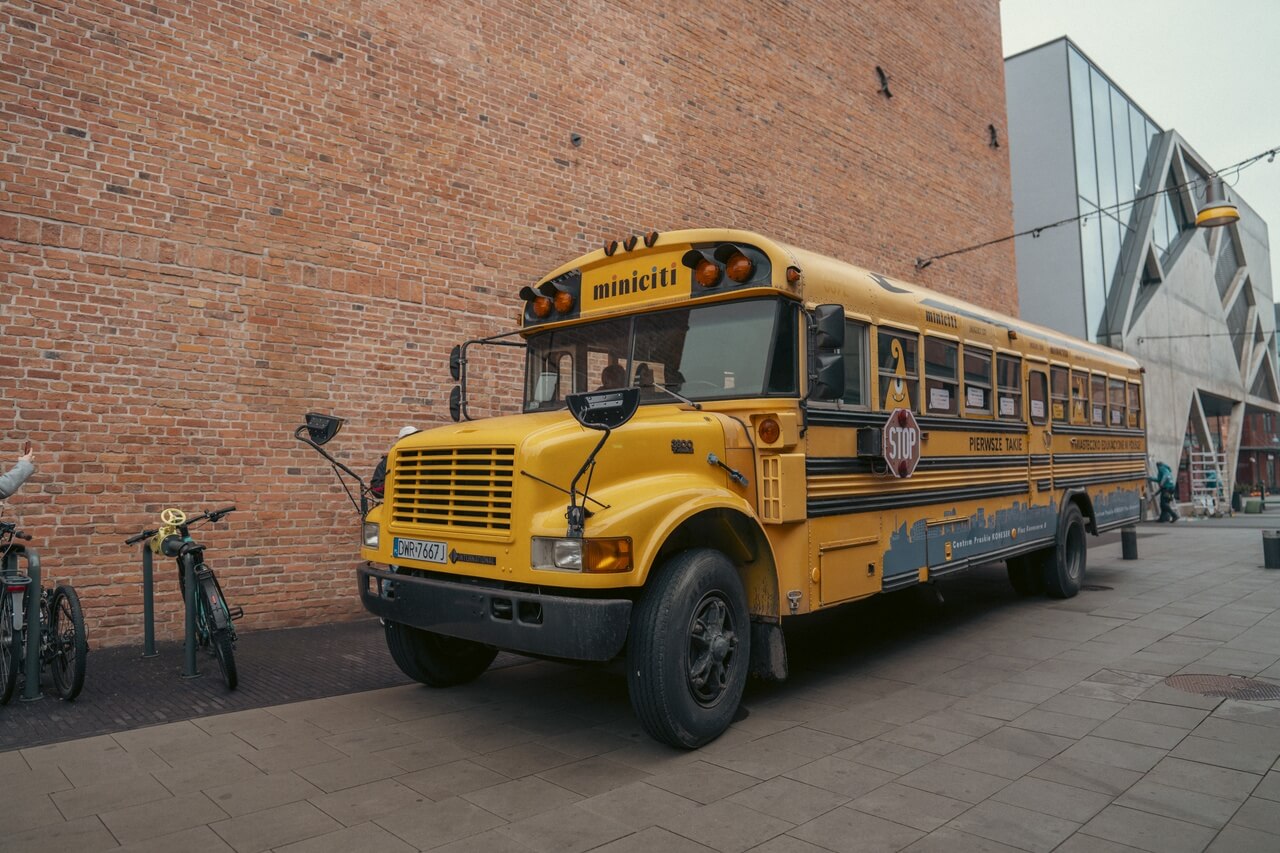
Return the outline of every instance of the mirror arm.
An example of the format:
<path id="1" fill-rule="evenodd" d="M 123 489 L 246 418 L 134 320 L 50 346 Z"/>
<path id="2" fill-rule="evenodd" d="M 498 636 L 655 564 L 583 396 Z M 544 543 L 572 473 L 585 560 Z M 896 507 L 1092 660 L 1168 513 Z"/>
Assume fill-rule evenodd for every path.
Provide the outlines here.
<path id="1" fill-rule="evenodd" d="M 469 340 L 460 345 L 458 364 L 459 364 L 460 414 L 463 420 L 472 420 L 467 408 L 467 348 L 474 344 L 482 344 L 496 346 L 527 348 L 527 344 L 523 342 L 506 341 L 501 339 L 521 334 L 519 330 L 482 338 Z"/>
<path id="2" fill-rule="evenodd" d="M 570 486 L 570 504 L 566 512 L 566 516 L 568 520 L 567 538 L 582 538 L 584 534 L 585 522 L 585 504 L 586 496 L 584 493 L 584 502 L 582 506 L 576 506 L 576 500 L 577 494 L 576 487 L 583 474 L 589 469 L 597 455 L 607 441 L 611 434 L 611 430 L 606 427 L 600 440 L 585 461 L 573 479 Z"/>
<path id="3" fill-rule="evenodd" d="M 353 478 L 360 486 L 360 494 L 359 509 L 362 522 L 368 513 L 368 487 L 362 478 L 349 467 L 337 460 L 321 446 L 313 441 L 306 433 L 307 427 L 305 424 L 294 431 L 295 438 L 313 448 L 338 470 Z"/>

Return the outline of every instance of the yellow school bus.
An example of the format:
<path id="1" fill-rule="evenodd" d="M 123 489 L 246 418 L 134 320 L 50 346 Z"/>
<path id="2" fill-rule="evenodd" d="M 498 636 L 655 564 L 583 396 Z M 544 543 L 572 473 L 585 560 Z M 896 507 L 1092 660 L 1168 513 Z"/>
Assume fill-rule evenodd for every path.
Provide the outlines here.
<path id="1" fill-rule="evenodd" d="M 1066 597 L 1078 592 L 1086 567 L 1086 535 L 1138 521 L 1146 462 L 1140 365 L 1126 355 L 746 231 L 699 229 L 632 237 L 571 261 L 519 292 L 525 309 L 520 330 L 454 350 L 456 423 L 397 441 L 388 458 L 385 501 L 365 517 L 359 586 L 365 607 L 384 620 L 389 651 L 407 675 L 443 687 L 476 678 L 500 649 L 563 660 L 603 661 L 624 655 L 632 705 L 644 729 L 661 741 L 691 749 L 716 737 L 731 723 L 749 673 L 779 680 L 787 671 L 783 626 L 792 618 L 1002 559 L 1018 592 Z M 485 343 L 523 347 L 526 379 L 520 415 L 470 420 L 465 390 L 469 347 Z"/>

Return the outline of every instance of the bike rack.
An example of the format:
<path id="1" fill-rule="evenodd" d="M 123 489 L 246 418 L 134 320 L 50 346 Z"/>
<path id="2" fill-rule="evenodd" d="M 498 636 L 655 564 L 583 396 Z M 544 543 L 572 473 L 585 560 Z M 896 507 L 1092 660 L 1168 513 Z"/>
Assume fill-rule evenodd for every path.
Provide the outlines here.
<path id="1" fill-rule="evenodd" d="M 186 554 L 181 559 L 185 581 L 184 605 L 185 611 L 185 632 L 183 678 L 197 678 L 201 676 L 197 664 L 195 630 L 195 588 L 194 565 Z M 143 657 L 155 657 L 158 653 L 155 648 L 154 629 L 154 605 L 153 556 L 148 540 L 142 546 L 142 564 L 144 620 L 144 646 Z"/>
<path id="2" fill-rule="evenodd" d="M 5 553 L 3 569 L 5 575 L 17 574 L 17 561 L 19 554 L 25 559 L 27 570 L 26 574 L 30 579 L 27 589 L 26 617 L 27 621 L 24 675 L 24 685 L 20 700 L 26 702 L 36 701 L 44 697 L 40 691 L 40 668 L 39 655 L 43 628 L 40 617 L 41 572 L 38 554 L 20 545 L 14 545 Z"/>

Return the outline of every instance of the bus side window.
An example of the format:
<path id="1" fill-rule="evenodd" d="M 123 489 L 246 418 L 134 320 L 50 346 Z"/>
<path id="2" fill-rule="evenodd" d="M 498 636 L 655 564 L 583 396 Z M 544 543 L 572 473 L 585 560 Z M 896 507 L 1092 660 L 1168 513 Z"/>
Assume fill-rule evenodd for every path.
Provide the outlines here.
<path id="1" fill-rule="evenodd" d="M 866 324 L 857 321 L 845 319 L 845 341 L 842 353 L 845 364 L 845 386 L 841 401 L 846 404 L 857 406 L 867 406 L 867 350 L 868 328 Z"/>
<path id="2" fill-rule="evenodd" d="M 1128 419 L 1127 426 L 1131 428 L 1137 428 L 1141 427 L 1141 389 L 1138 383 L 1130 382 L 1128 385 Z"/>
<path id="3" fill-rule="evenodd" d="M 1107 396 L 1106 379 L 1105 375 L 1094 373 L 1091 377 L 1091 392 L 1092 408 L 1091 423 L 1098 425 L 1106 425 Z"/>
<path id="4" fill-rule="evenodd" d="M 1047 399 L 1048 395 L 1047 380 L 1043 370 L 1031 370 L 1028 374 L 1028 390 L 1030 417 L 1032 424 L 1039 426 L 1043 425 L 1048 421 L 1047 412 Z"/>
<path id="5" fill-rule="evenodd" d="M 1052 418 L 1054 422 L 1069 422 L 1070 402 L 1068 372 L 1067 368 L 1055 366 L 1051 368 L 1051 384 Z"/>
<path id="6" fill-rule="evenodd" d="M 963 352 L 965 400 L 965 412 L 992 414 L 991 389 L 992 354 L 990 350 L 965 344 Z"/>
<path id="7" fill-rule="evenodd" d="M 1083 424 L 1088 423 L 1088 375 L 1086 371 L 1071 370 L 1071 414 L 1070 419 L 1072 423 Z"/>
<path id="8" fill-rule="evenodd" d="M 919 339 L 916 334 L 896 331 L 882 327 L 877 330 L 877 369 L 881 402 L 886 411 L 901 407 L 919 411 Z M 895 341 L 902 356 L 900 365 L 894 346 Z"/>
<path id="9" fill-rule="evenodd" d="M 1117 379 L 1109 379 L 1110 413 L 1109 426 L 1116 427 L 1123 427 L 1125 418 L 1125 384 L 1123 380 Z"/>
<path id="10" fill-rule="evenodd" d="M 958 382 L 957 375 L 958 347 L 956 343 L 928 336 L 925 345 L 926 409 L 928 413 L 954 414 L 958 413 Z"/>
<path id="11" fill-rule="evenodd" d="M 1016 356 L 997 354 L 997 384 L 998 414 L 1000 418 L 1023 419 L 1022 394 L 1021 357 Z"/>

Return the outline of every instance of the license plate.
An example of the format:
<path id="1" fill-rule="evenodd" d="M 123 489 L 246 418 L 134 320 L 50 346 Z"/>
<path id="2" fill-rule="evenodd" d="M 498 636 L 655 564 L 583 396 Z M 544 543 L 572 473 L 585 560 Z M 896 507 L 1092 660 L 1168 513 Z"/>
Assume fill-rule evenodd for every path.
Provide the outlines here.
<path id="1" fill-rule="evenodd" d="M 396 537 L 393 544 L 393 557 L 402 558 L 444 564 L 446 560 L 447 545 L 443 542 L 400 538 Z"/>

